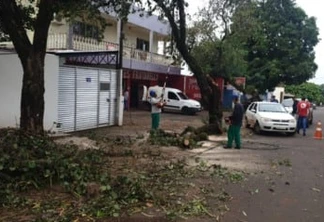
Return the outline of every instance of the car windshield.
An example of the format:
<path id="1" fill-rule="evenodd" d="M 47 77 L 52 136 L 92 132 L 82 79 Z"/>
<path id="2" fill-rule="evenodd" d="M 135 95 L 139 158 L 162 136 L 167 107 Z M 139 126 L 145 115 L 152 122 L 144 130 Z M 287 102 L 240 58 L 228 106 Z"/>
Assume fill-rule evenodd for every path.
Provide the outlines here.
<path id="1" fill-rule="evenodd" d="M 184 100 L 187 100 L 188 98 L 184 93 L 180 92 L 177 93 L 180 98 Z"/>
<path id="2" fill-rule="evenodd" d="M 280 104 L 276 103 L 269 103 L 265 104 L 259 104 L 258 108 L 259 112 L 272 112 L 285 113 L 287 112 L 284 107 Z"/>
<path id="3" fill-rule="evenodd" d="M 290 99 L 284 99 L 282 103 L 283 106 L 288 107 L 292 107 L 294 102 L 293 99 L 289 98 Z"/>

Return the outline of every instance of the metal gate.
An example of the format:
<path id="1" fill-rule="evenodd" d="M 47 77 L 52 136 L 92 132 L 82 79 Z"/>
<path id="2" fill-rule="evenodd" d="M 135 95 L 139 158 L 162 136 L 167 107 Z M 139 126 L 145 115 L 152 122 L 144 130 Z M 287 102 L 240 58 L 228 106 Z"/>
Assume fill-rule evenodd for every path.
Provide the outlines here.
<path id="1" fill-rule="evenodd" d="M 117 78 L 116 70 L 92 68 L 65 66 L 61 66 L 59 70 L 58 115 L 59 131 L 64 132 L 68 132 L 94 128 L 101 126 L 113 125 L 115 124 L 116 110 L 117 82 L 116 78 Z"/>

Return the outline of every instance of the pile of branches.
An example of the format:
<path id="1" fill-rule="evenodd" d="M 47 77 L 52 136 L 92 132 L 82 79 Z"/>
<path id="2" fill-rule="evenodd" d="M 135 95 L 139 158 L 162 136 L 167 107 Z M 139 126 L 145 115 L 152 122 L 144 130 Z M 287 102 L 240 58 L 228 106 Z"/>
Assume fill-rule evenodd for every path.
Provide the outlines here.
<path id="1" fill-rule="evenodd" d="M 160 129 L 151 131 L 149 139 L 149 143 L 153 145 L 168 146 L 176 146 L 187 149 L 191 149 L 197 147 L 200 141 L 203 141 L 208 139 L 208 135 L 205 131 L 200 128 L 197 129 L 191 126 L 189 126 L 185 128 L 185 130 L 180 134 L 179 134 L 172 132 L 165 131 Z"/>

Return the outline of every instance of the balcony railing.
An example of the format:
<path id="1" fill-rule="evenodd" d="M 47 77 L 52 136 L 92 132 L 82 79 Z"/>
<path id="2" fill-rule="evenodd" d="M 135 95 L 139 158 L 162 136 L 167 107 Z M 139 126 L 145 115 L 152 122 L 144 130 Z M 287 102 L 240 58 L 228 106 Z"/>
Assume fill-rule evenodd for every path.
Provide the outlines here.
<path id="1" fill-rule="evenodd" d="M 62 50 L 69 49 L 79 51 L 98 51 L 103 50 L 114 51 L 119 50 L 119 44 L 106 41 L 98 41 L 94 39 L 90 38 L 86 38 L 81 36 L 73 35 L 72 39 L 68 40 L 67 34 L 49 34 L 47 42 L 47 50 Z M 123 54 L 125 59 L 131 59 L 143 61 L 168 66 L 174 61 L 172 59 L 160 54 L 156 53 L 148 52 L 136 49 L 130 46 L 125 43 L 124 45 Z"/>

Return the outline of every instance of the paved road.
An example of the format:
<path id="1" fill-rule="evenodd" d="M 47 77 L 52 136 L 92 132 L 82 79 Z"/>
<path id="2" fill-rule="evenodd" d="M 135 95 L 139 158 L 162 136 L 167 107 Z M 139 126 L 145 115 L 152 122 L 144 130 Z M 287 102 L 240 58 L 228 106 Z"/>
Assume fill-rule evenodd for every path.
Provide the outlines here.
<path id="1" fill-rule="evenodd" d="M 227 190 L 234 197 L 229 206 L 230 210 L 225 216 L 222 221 L 229 222 L 235 221 L 264 222 L 324 222 L 324 140 L 315 140 L 313 137 L 315 130 L 315 125 L 318 120 L 324 120 L 324 108 L 317 108 L 314 112 L 314 125 L 309 128 L 305 137 L 297 134 L 293 137 L 288 137 L 279 134 L 253 135 L 245 140 L 244 150 L 239 151 L 242 153 L 254 150 L 259 155 L 260 159 L 267 160 L 269 164 L 269 170 L 264 172 L 260 171 L 250 175 L 247 181 L 242 184 L 239 188 L 235 185 L 228 185 Z M 276 147 L 276 149 L 263 149 L 258 145 L 263 144 L 263 147 Z"/>
<path id="2" fill-rule="evenodd" d="M 220 164 L 227 167 L 237 169 L 242 169 L 247 172 L 251 172 L 246 181 L 239 185 L 230 184 L 224 189 L 234 197 L 228 206 L 230 210 L 221 221 L 228 222 L 320 222 L 324 221 L 324 140 L 315 140 L 313 136 L 315 129 L 316 122 L 321 119 L 324 124 L 324 107 L 314 110 L 314 125 L 310 126 L 305 137 L 297 134 L 292 137 L 279 134 L 269 134 L 261 135 L 247 134 L 243 141 L 243 149 L 239 150 L 225 150 L 220 146 L 215 146 L 207 151 L 193 150 L 193 156 L 198 156 L 205 159 L 210 163 Z M 191 125 L 198 126 L 203 124 L 203 120 L 207 118 L 207 111 L 194 116 L 187 116 L 179 114 L 162 113 L 161 129 L 170 130 L 183 130 L 186 126 Z M 135 132 L 140 132 L 147 131 L 150 126 L 150 113 L 145 111 L 132 111 L 124 113 L 124 126 L 109 128 L 109 132 L 115 131 L 125 134 L 125 129 Z M 215 136 L 217 141 L 222 141 L 226 140 L 226 136 Z"/>

